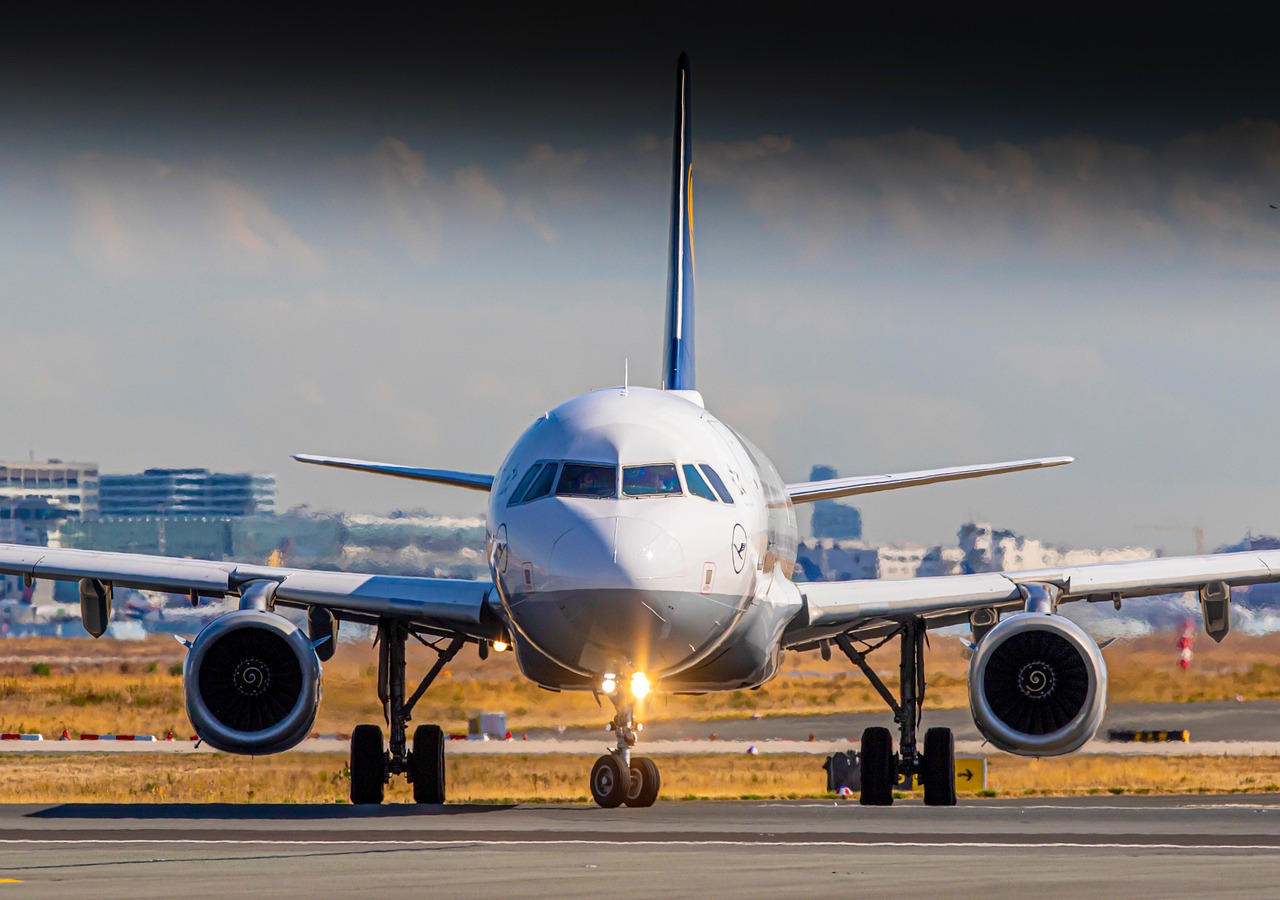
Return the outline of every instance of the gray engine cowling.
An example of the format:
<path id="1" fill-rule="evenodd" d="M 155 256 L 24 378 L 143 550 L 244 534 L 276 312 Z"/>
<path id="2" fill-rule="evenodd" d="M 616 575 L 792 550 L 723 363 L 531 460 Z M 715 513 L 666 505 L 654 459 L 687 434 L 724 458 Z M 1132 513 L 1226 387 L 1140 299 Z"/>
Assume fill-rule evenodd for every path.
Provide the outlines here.
<path id="1" fill-rule="evenodd" d="M 260 755 L 284 751 L 294 746 L 310 734 L 321 700 L 321 665 L 305 632 L 280 615 L 260 610 L 238 610 L 217 619 L 204 628 L 191 645 L 184 664 L 184 695 L 187 714 L 201 739 L 217 749 L 237 754 Z"/>
<path id="2" fill-rule="evenodd" d="M 1000 622 L 980 642 L 970 662 L 969 689 L 971 710 L 976 726 L 987 740 L 1006 752 L 1028 756 L 1052 756 L 1073 752 L 1094 736 L 1102 721 L 1106 705 L 1107 669 L 1099 647 L 1078 625 L 1060 616 L 1043 613 L 1019 613 Z"/>

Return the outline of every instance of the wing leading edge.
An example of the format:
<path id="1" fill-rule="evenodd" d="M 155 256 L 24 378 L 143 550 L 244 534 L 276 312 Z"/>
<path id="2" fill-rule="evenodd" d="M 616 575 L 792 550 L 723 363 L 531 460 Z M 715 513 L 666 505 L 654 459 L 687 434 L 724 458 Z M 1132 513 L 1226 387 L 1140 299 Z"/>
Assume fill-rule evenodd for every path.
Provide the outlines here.
<path id="1" fill-rule="evenodd" d="M 473 490 L 490 491 L 495 480 L 493 475 L 414 467 L 352 459 L 328 457 L 296 453 L 292 458 L 303 463 L 444 484 Z"/>
<path id="2" fill-rule="evenodd" d="M 488 602 L 493 582 L 435 578 L 399 577 L 298 569 L 120 553 L 0 544 L 0 573 L 35 579 L 69 580 L 92 579 L 120 587 L 213 597 L 238 594 L 252 582 L 275 581 L 274 602 L 287 606 L 302 607 L 316 606 L 360 617 L 390 617 L 473 637 L 493 638 L 502 631 Z"/>
<path id="3" fill-rule="evenodd" d="M 805 600 L 805 610 L 789 630 L 786 641 L 789 646 L 908 617 L 923 617 L 934 627 L 961 621 L 970 612 L 983 607 L 1009 608 L 1022 605 L 1021 585 L 1051 584 L 1061 592 L 1060 600 L 1116 600 L 1196 590 L 1221 581 L 1233 586 L 1280 582 L 1280 551 L 1256 551 L 1193 557 L 1176 557 L 1049 569 L 907 579 L 890 581 L 870 580 L 804 583 L 798 586 Z"/>
<path id="4" fill-rule="evenodd" d="M 1073 457 L 1061 456 L 996 463 L 944 468 L 900 473 L 850 477 L 802 483 L 788 484 L 787 489 L 793 503 L 798 504 L 882 491 L 1058 466 L 1075 462 Z"/>

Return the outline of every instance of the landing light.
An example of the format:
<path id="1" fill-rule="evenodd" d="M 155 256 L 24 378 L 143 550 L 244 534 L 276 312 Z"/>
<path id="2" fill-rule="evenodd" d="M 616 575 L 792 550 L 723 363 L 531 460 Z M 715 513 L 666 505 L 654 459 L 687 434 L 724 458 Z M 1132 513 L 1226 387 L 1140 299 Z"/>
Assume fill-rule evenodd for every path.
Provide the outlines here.
<path id="1" fill-rule="evenodd" d="M 631 691 L 636 700 L 642 699 L 647 695 L 650 689 L 650 684 L 646 675 L 642 672 L 635 672 L 631 678 Z"/>
<path id="2" fill-rule="evenodd" d="M 505 652 L 509 646 L 507 642 L 502 640 L 495 640 L 492 645 L 493 650 L 498 653 Z"/>
<path id="3" fill-rule="evenodd" d="M 613 695 L 617 688 L 616 676 L 610 674 L 605 674 L 600 684 L 600 688 L 601 692 L 607 695 Z"/>

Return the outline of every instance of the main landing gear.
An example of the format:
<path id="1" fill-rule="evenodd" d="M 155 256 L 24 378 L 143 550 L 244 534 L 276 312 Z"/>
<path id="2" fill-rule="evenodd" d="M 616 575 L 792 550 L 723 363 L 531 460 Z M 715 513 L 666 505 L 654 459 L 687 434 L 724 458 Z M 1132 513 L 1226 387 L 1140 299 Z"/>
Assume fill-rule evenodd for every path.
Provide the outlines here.
<path id="1" fill-rule="evenodd" d="M 616 747 L 611 752 L 598 758 L 592 768 L 590 779 L 591 794 L 596 803 L 603 808 L 615 808 L 621 805 L 632 807 L 648 807 L 653 805 L 660 791 L 661 779 L 657 765 L 650 758 L 630 755 L 637 740 L 640 727 L 634 718 L 635 697 L 619 690 L 609 694 L 617 713 L 607 728 L 616 735 Z"/>
<path id="2" fill-rule="evenodd" d="M 863 733 L 860 758 L 861 790 L 860 802 L 864 805 L 887 806 L 893 804 L 895 787 L 910 788 L 914 778 L 923 786 L 925 804 L 931 806 L 952 806 L 956 805 L 954 742 L 952 732 L 946 728 L 930 728 L 925 733 L 922 752 L 917 743 L 917 728 L 921 720 L 926 686 L 923 666 L 926 630 L 923 620 L 916 618 L 905 621 L 896 632 L 865 652 L 857 650 L 846 634 L 835 638 L 836 644 L 865 675 L 893 712 L 900 733 L 898 754 L 893 752 L 892 735 L 887 727 L 869 727 Z M 895 634 L 901 638 L 899 698 L 895 698 L 866 660 L 866 655 L 892 638 Z"/>
<path id="3" fill-rule="evenodd" d="M 378 692 L 390 732 L 388 745 L 384 749 L 382 728 L 375 724 L 361 724 L 354 729 L 351 740 L 351 800 L 353 804 L 379 804 L 383 802 L 386 786 L 392 774 L 403 774 L 412 785 L 414 802 L 424 804 L 443 804 L 446 798 L 444 736 L 442 729 L 434 724 L 419 725 L 414 731 L 413 750 L 408 750 L 407 727 L 414 706 L 445 666 L 463 646 L 466 640 L 458 636 L 447 643 L 433 643 L 410 631 L 403 623 L 390 619 L 379 619 L 377 641 L 379 649 Z M 411 696 L 406 699 L 406 643 L 410 635 L 437 652 L 438 658 Z"/>

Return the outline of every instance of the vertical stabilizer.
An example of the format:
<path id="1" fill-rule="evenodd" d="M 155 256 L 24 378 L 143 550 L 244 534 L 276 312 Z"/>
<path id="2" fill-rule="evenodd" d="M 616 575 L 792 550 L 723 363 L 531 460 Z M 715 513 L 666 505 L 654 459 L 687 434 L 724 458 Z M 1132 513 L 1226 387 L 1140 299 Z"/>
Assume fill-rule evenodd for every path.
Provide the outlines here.
<path id="1" fill-rule="evenodd" d="M 668 291 L 663 368 L 663 388 L 670 390 L 695 390 L 694 299 L 694 264 L 691 131 L 689 59 L 684 53 L 678 59 L 673 154 L 673 171 Z"/>

